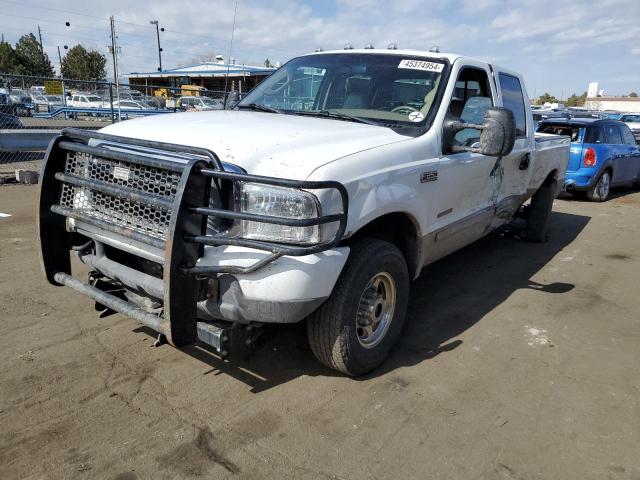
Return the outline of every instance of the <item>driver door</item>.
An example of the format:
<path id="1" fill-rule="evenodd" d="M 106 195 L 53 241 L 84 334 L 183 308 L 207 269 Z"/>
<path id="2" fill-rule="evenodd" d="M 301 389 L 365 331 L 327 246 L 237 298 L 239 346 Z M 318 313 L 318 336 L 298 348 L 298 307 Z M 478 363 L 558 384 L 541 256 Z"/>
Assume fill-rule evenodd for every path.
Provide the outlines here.
<path id="1" fill-rule="evenodd" d="M 436 223 L 436 235 L 433 253 L 437 258 L 464 246 L 483 236 L 489 226 L 494 213 L 494 198 L 499 185 L 499 178 L 493 174 L 497 158 L 476 153 L 444 151 L 439 166 L 439 198 L 437 202 Z M 490 74 L 485 67 L 468 65 L 460 68 L 454 90 L 449 100 L 448 117 L 458 118 L 467 123 L 481 124 L 485 112 L 495 104 L 495 93 L 489 80 Z M 480 130 L 464 129 L 455 134 L 454 144 L 462 146 L 479 146 Z"/>

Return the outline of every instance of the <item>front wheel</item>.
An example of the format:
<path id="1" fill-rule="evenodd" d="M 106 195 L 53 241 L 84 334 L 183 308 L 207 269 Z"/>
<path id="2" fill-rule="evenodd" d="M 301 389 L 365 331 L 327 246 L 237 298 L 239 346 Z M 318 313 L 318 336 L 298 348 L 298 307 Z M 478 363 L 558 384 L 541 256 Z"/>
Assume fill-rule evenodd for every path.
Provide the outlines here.
<path id="1" fill-rule="evenodd" d="M 311 349 L 320 362 L 329 367 L 351 376 L 363 375 L 379 366 L 386 358 L 401 334 L 408 304 L 409 276 L 407 266 L 402 253 L 392 244 L 378 239 L 362 238 L 352 244 L 349 258 L 330 298 L 308 318 L 307 329 Z"/>
<path id="2" fill-rule="evenodd" d="M 591 201 L 602 202 L 606 201 L 609 196 L 610 192 L 611 182 L 611 173 L 607 170 L 601 175 L 596 184 L 592 189 L 587 192 L 587 198 Z"/>

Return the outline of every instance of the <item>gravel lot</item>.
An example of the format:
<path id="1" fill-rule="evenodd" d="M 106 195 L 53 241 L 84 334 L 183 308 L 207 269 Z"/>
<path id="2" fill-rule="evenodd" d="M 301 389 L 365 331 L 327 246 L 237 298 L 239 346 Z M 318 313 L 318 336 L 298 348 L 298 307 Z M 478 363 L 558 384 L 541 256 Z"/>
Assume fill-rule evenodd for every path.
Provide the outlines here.
<path id="1" fill-rule="evenodd" d="M 359 381 L 339 376 L 319 365 L 310 352 L 303 327 L 292 327 L 269 330 L 263 346 L 248 362 L 226 363 L 196 346 L 182 351 L 166 346 L 154 348 L 151 333 L 120 314 L 99 320 L 91 301 L 71 291 L 50 286 L 41 278 L 35 232 L 35 187 L 7 185 L 0 188 L 0 214 L 0 364 L 0 465 L 3 479 L 171 479 L 178 478 L 365 479 L 640 479 L 640 193 L 623 191 L 602 205 L 573 200 L 556 200 L 550 241 L 542 246 L 524 243 L 513 233 L 497 233 L 426 269 L 413 287 L 405 339 L 382 369 Z"/>

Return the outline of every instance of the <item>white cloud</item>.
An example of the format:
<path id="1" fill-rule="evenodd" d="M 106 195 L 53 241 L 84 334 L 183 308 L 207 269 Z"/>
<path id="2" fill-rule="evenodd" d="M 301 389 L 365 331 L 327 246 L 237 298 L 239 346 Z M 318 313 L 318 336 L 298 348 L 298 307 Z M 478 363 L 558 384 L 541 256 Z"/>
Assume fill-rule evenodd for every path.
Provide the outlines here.
<path id="1" fill-rule="evenodd" d="M 272 61 L 283 61 L 316 48 L 341 49 L 347 42 L 359 47 L 371 42 L 381 49 L 394 42 L 402 48 L 426 49 L 437 44 L 444 51 L 454 51 L 494 61 L 524 73 L 530 92 L 546 90 L 558 95 L 562 90 L 583 92 L 589 79 L 598 79 L 603 86 L 620 77 L 640 71 L 640 47 L 629 47 L 640 35 L 640 2 L 636 0 L 600 0 L 596 2 L 558 2 L 554 0 L 402 0 L 337 0 L 333 2 L 309 4 L 310 0 L 239 0 L 233 56 L 240 62 L 257 64 L 268 58 Z M 228 54 L 233 13 L 232 0 L 157 0 L 153 2 L 134 2 L 127 0 L 88 3 L 84 0 L 27 0 L 6 1 L 2 12 L 23 18 L 2 16 L 0 27 L 12 42 L 22 33 L 35 30 L 39 23 L 43 29 L 45 46 L 51 58 L 57 58 L 57 45 L 81 43 L 105 52 L 109 39 L 108 16 L 115 15 L 122 52 L 122 71 L 152 71 L 157 67 L 155 31 L 148 21 L 156 18 L 166 30 L 161 36 L 163 44 L 163 66 L 172 67 L 185 64 L 201 55 Z M 621 92 L 640 89 L 639 84 L 617 82 Z M 64 27 L 64 21 L 71 21 L 71 27 Z M 324 9 L 322 14 L 314 13 L 318 8 Z"/>

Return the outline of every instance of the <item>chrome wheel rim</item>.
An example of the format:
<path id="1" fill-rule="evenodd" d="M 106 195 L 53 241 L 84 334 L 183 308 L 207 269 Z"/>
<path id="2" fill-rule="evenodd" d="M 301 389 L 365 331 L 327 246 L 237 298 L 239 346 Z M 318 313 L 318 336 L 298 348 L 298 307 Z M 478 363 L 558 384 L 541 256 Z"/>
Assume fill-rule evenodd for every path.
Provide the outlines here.
<path id="1" fill-rule="evenodd" d="M 602 176 L 598 184 L 598 195 L 600 199 L 605 198 L 608 194 L 610 186 L 610 178 L 608 172 L 605 172 Z"/>
<path id="2" fill-rule="evenodd" d="M 396 299 L 396 286 L 393 277 L 385 272 L 377 274 L 369 281 L 362 294 L 359 302 L 356 317 L 356 330 L 359 343 L 365 348 L 373 348 L 382 341 L 392 321 L 395 309 Z"/>

